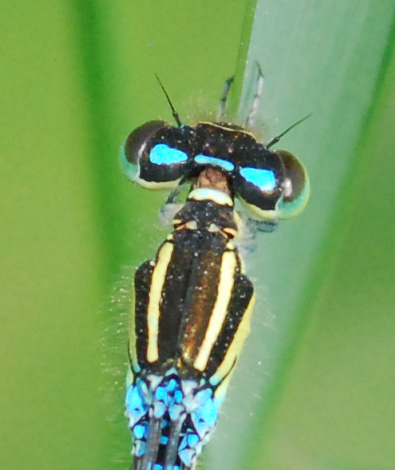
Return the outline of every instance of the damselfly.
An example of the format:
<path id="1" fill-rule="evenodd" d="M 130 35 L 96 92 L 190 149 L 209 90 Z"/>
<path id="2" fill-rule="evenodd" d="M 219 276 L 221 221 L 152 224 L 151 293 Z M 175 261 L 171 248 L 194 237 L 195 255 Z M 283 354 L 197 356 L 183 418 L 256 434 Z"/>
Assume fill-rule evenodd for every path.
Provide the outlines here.
<path id="1" fill-rule="evenodd" d="M 226 81 L 217 122 L 201 122 L 193 127 L 182 123 L 162 85 L 163 90 L 172 109 L 177 126 L 172 126 L 163 121 L 147 122 L 132 132 L 126 140 L 121 159 L 125 174 L 132 181 L 148 189 L 174 188 L 166 204 L 179 207 L 172 221 L 173 230 L 159 248 L 155 258 L 142 264 L 135 273 L 135 308 L 132 320 L 129 349 L 130 365 L 126 395 L 126 414 L 133 437 L 133 470 L 191 470 L 213 431 L 233 372 L 248 333 L 255 299 L 253 285 L 244 273 L 236 239 L 242 228 L 243 220 L 234 206 L 237 197 L 249 211 L 251 220 L 260 219 L 265 229 L 272 230 L 278 220 L 294 217 L 306 207 L 310 191 L 309 179 L 302 164 L 289 152 L 269 149 L 293 126 L 266 145 L 258 142 L 246 128 L 250 128 L 256 112 L 263 83 L 263 75 L 258 71 L 257 89 L 245 127 L 230 124 L 223 118 L 231 80 Z"/>

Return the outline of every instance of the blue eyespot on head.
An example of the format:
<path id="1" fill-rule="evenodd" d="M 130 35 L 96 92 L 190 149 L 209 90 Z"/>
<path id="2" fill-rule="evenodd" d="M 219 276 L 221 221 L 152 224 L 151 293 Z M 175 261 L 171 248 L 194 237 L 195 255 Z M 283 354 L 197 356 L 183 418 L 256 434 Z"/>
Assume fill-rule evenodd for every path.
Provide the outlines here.
<path id="1" fill-rule="evenodd" d="M 288 219 L 296 216 L 303 211 L 307 204 L 310 194 L 310 184 L 307 172 L 298 159 L 289 152 L 279 150 L 270 155 L 271 162 L 269 168 L 273 165 L 273 169 L 262 169 L 246 167 L 240 169 L 236 188 L 237 194 L 243 203 L 252 212 L 253 216 L 266 221 L 275 222 L 282 219 Z"/>
<path id="2" fill-rule="evenodd" d="M 133 182 L 143 187 L 150 189 L 166 189 L 175 188 L 179 182 L 186 174 L 190 151 L 191 129 L 186 127 L 175 128 L 162 121 L 151 121 L 134 130 L 128 137 L 123 148 L 121 156 L 121 164 L 124 174 Z"/>
<path id="3" fill-rule="evenodd" d="M 257 187 L 263 192 L 272 192 L 276 187 L 276 178 L 274 172 L 270 170 L 264 169 L 260 169 L 247 167 L 240 169 L 240 174 L 247 182 L 252 184 Z"/>
<path id="4" fill-rule="evenodd" d="M 232 162 L 223 159 L 210 156 L 207 156 L 203 154 L 199 154 L 194 157 L 194 159 L 195 163 L 199 165 L 210 165 L 221 168 L 222 169 L 228 172 L 232 172 L 235 168 L 235 166 Z"/>
<path id="5" fill-rule="evenodd" d="M 163 165 L 170 166 L 179 164 L 187 162 L 188 158 L 187 154 L 180 150 L 172 148 L 166 144 L 156 144 L 151 150 L 149 154 L 149 158 L 150 162 L 156 165 Z"/>

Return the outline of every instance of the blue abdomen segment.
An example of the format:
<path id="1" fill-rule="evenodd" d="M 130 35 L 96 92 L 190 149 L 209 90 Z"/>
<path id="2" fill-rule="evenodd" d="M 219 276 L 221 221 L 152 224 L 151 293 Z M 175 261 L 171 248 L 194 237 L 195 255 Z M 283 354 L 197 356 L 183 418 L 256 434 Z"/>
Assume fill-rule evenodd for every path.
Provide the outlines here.
<path id="1" fill-rule="evenodd" d="M 185 470 L 192 469 L 204 446 L 208 441 L 216 425 L 220 405 L 214 394 L 214 389 L 194 380 L 181 379 L 173 369 L 168 374 L 161 376 L 151 374 L 144 378 L 138 376 L 134 382 L 128 384 L 126 396 L 126 414 L 133 437 L 133 463 L 132 470 Z"/>

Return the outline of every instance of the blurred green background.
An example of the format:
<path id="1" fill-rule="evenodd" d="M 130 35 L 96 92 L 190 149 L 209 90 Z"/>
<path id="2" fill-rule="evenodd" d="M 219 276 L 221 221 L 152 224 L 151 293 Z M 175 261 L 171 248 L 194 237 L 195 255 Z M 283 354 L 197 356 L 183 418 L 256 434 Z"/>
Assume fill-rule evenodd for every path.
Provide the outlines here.
<path id="1" fill-rule="evenodd" d="M 395 55 L 394 0 L 313 1 L 269 0 L 254 0 L 70 1 L 28 0 L 12 3 L 0 0 L 0 169 L 1 329 L 0 464 L 3 469 L 94 469 L 119 470 L 129 468 L 130 438 L 123 415 L 123 379 L 126 366 L 126 330 L 133 269 L 152 255 L 165 233 L 156 216 L 166 196 L 130 186 L 119 171 L 117 157 L 122 140 L 134 127 L 150 119 L 170 119 L 170 111 L 153 75 L 160 75 L 184 122 L 213 118 L 224 78 L 237 73 L 229 107 L 235 112 L 239 102 L 241 119 L 250 101 L 255 59 L 261 63 L 266 76 L 262 110 L 257 127 L 259 137 L 266 141 L 308 113 L 314 115 L 282 140 L 280 147 L 298 154 L 310 172 L 313 189 L 311 204 L 302 216 L 281 226 L 276 233 L 259 236 L 257 255 L 249 269 L 260 296 L 251 336 L 234 379 L 216 434 L 202 459 L 206 469 L 301 470 L 395 470 L 395 279 L 395 158 Z"/>

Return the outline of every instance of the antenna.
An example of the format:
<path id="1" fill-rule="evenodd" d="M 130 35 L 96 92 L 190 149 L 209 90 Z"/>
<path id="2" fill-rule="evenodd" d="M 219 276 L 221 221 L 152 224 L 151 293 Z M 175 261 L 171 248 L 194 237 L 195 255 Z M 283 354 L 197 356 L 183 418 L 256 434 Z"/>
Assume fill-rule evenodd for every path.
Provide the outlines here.
<path id="1" fill-rule="evenodd" d="M 269 148 L 275 144 L 286 134 L 294 128 L 300 124 L 311 116 L 312 116 L 312 113 L 311 113 L 299 120 L 288 128 L 283 132 L 277 136 L 272 139 L 266 146 L 266 148 Z"/>
<path id="2" fill-rule="evenodd" d="M 156 79 L 158 80 L 159 84 L 163 91 L 165 95 L 169 105 L 172 111 L 172 114 L 179 128 L 180 127 L 182 126 L 182 123 L 178 114 L 173 105 L 167 92 L 157 74 L 155 74 Z"/>

